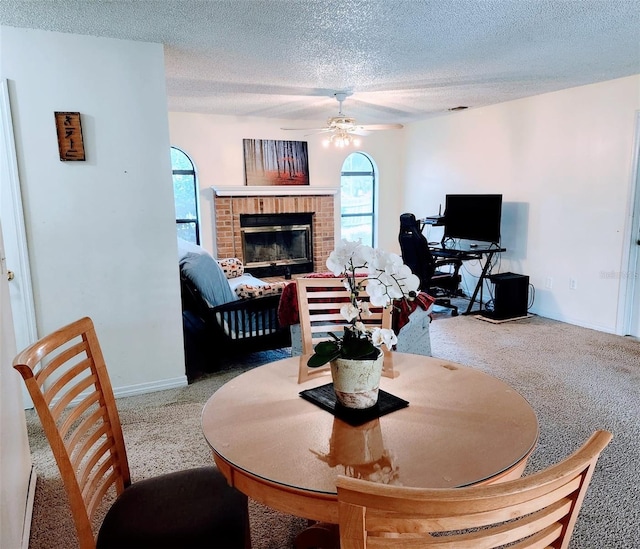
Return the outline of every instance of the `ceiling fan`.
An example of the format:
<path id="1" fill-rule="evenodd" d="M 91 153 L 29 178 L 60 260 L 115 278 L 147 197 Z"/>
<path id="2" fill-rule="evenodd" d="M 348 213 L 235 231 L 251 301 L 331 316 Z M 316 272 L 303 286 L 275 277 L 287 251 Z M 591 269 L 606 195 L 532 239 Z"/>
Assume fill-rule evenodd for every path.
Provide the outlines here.
<path id="1" fill-rule="evenodd" d="M 320 128 L 280 128 L 283 130 L 307 130 L 311 131 L 315 134 L 320 133 L 325 133 L 329 135 L 323 140 L 323 145 L 327 147 L 332 144 L 337 147 L 345 147 L 351 145 L 358 146 L 360 143 L 358 136 L 368 135 L 370 131 L 396 129 L 400 129 L 404 126 L 401 124 L 380 124 L 360 125 L 356 124 L 355 118 L 349 117 L 342 112 L 342 102 L 352 93 L 346 92 L 336 92 L 333 95 L 339 104 L 339 111 L 337 116 L 327 118 L 327 126 Z"/>

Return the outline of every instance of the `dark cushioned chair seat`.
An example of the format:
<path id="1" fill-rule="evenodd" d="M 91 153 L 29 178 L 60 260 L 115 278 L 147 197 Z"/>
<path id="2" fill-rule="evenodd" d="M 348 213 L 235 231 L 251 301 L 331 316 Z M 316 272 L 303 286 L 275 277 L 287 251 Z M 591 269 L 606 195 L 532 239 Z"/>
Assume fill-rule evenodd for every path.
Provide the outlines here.
<path id="1" fill-rule="evenodd" d="M 204 467 L 173 473 L 135 482 L 121 494 L 108 512 L 100 529 L 97 541 L 97 549 L 180 549 L 185 548 L 232 549 L 245 547 L 245 537 L 248 533 L 247 497 L 228 485 L 221 473 L 215 467 Z"/>

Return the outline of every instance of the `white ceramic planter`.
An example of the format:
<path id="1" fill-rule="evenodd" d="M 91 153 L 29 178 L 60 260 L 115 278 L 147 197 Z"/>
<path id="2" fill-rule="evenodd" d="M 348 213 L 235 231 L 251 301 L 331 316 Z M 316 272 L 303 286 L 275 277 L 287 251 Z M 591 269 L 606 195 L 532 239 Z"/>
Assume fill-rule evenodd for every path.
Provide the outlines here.
<path id="1" fill-rule="evenodd" d="M 344 407 L 357 409 L 365 409 L 375 405 L 378 399 L 378 392 L 384 359 L 384 354 L 380 352 L 378 358 L 374 360 L 363 360 L 339 358 L 331 362 L 331 370 L 336 397 Z"/>

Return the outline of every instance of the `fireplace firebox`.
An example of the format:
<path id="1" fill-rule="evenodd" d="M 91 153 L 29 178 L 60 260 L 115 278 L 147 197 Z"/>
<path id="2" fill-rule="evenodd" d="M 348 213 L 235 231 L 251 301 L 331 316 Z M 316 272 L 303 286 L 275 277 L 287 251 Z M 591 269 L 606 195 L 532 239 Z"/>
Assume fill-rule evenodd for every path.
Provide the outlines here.
<path id="1" fill-rule="evenodd" d="M 313 213 L 302 213 L 240 214 L 240 221 L 242 241 L 243 259 L 246 270 L 258 277 L 275 276 L 286 276 L 292 273 L 307 273 L 313 271 L 313 251 L 312 232 Z"/>

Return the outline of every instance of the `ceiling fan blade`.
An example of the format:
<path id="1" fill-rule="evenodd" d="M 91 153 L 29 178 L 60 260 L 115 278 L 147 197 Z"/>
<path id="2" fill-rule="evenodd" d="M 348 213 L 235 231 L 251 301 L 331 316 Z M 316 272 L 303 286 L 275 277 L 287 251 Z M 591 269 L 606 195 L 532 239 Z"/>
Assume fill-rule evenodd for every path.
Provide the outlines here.
<path id="1" fill-rule="evenodd" d="M 379 130 L 384 130 L 399 129 L 403 128 L 403 124 L 376 124 L 362 125 L 356 124 L 355 118 L 345 115 L 342 111 L 342 103 L 346 97 L 350 96 L 352 92 L 337 92 L 333 95 L 340 104 L 338 115 L 328 119 L 327 126 L 320 128 L 281 128 L 281 130 L 290 131 L 288 130 L 314 132 L 305 135 L 311 135 L 319 133 L 335 133 L 340 136 L 344 133 L 362 136 L 369 135 L 370 131 Z"/>
<path id="2" fill-rule="evenodd" d="M 312 128 L 308 127 L 300 127 L 296 128 L 279 128 L 282 130 L 288 131 L 292 130 L 297 131 L 320 131 L 328 129 L 325 127 L 320 128 L 316 127 Z"/>
<path id="3" fill-rule="evenodd" d="M 331 128 L 325 128 L 321 129 L 317 129 L 311 130 L 311 133 L 304 133 L 305 137 L 310 135 L 314 135 L 326 133 L 329 133 L 333 131 Z"/>
<path id="4" fill-rule="evenodd" d="M 381 130 L 399 129 L 403 128 L 403 125 L 398 123 L 399 124 L 376 124 L 362 125 L 358 126 L 358 128 L 366 131 Z"/>

